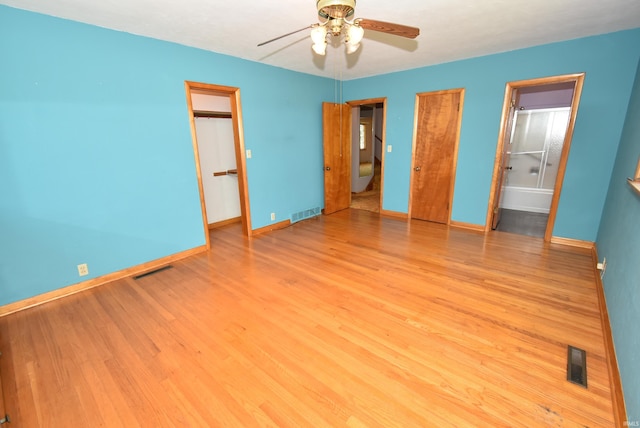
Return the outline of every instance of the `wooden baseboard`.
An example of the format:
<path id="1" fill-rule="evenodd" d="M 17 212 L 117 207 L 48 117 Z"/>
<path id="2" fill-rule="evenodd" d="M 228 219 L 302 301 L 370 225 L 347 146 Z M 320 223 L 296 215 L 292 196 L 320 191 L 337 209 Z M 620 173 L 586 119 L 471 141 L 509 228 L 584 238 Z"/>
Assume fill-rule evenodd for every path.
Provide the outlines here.
<path id="1" fill-rule="evenodd" d="M 181 259 L 207 251 L 206 246 L 201 246 L 135 266 L 84 281 L 22 300 L 5 305 L 0 307 L 0 317 L 48 302 L 62 298 L 107 283 L 127 277 L 137 275 L 151 271 Z"/>
<path id="2" fill-rule="evenodd" d="M 291 221 L 289 220 L 285 220 L 280 222 L 265 226 L 257 229 L 253 229 L 251 235 L 253 236 L 269 232 L 276 230 L 285 228 L 291 225 Z"/>
<path id="3" fill-rule="evenodd" d="M 582 248 L 589 249 L 593 249 L 595 244 L 591 241 L 586 241 L 568 238 L 556 237 L 552 237 L 550 242 L 552 243 L 565 245 Z"/>
<path id="4" fill-rule="evenodd" d="M 210 230 L 226 226 L 231 224 L 240 223 L 241 221 L 241 217 L 239 216 L 237 217 L 231 218 L 229 219 L 216 222 L 208 224 L 208 229 Z"/>
<path id="5" fill-rule="evenodd" d="M 407 220 L 409 219 L 408 214 L 408 213 L 397 212 L 397 211 L 384 210 L 380 209 L 380 215 L 387 217 L 389 217 Z"/>
<path id="6" fill-rule="evenodd" d="M 604 339 L 607 366 L 609 375 L 614 415 L 617 427 L 626 427 L 628 423 L 621 380 L 615 350 L 608 312 L 606 302 L 606 297 L 604 291 L 604 286 L 599 272 L 597 266 L 599 259 L 595 243 L 592 247 L 593 268 L 595 272 L 596 282 L 596 288 L 600 315 Z"/>
<path id="7" fill-rule="evenodd" d="M 464 229 L 478 232 L 485 233 L 485 226 L 476 224 L 462 222 L 456 221 L 451 221 L 450 224 L 451 227 L 461 228 Z"/>

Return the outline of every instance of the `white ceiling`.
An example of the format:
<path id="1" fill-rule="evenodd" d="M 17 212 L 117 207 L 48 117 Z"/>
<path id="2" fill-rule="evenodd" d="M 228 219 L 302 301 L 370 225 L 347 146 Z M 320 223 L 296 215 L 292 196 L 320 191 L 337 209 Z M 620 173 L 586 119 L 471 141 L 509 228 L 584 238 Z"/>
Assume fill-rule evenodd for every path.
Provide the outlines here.
<path id="1" fill-rule="evenodd" d="M 343 46 L 329 47 L 326 58 L 313 55 L 307 30 L 258 48 L 259 43 L 317 22 L 316 0 L 100 0 L 0 0 L 1 4 L 212 51 L 301 72 L 345 80 L 414 68 L 558 41 L 640 27 L 640 0 L 357 0 L 355 17 L 374 19 L 419 27 L 421 32 L 417 39 L 411 40 L 367 30 L 360 51 L 347 57 Z"/>

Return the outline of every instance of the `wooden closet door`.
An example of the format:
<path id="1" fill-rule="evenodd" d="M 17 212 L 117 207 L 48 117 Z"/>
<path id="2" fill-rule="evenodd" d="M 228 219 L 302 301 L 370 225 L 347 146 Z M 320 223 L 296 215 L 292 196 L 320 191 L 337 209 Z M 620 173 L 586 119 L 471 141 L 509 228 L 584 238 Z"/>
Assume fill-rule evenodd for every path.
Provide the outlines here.
<path id="1" fill-rule="evenodd" d="M 416 135 L 414 146 L 413 166 L 411 182 L 410 217 L 418 219 L 447 224 L 450 220 L 455 176 L 463 90 L 457 90 L 432 92 L 418 95 L 416 122 Z"/>

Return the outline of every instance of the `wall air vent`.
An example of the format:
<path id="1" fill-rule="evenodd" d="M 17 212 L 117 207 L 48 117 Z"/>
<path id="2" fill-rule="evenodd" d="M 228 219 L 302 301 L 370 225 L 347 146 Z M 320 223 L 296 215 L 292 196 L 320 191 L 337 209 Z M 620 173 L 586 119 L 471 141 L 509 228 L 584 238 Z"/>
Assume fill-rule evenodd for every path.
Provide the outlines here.
<path id="1" fill-rule="evenodd" d="M 321 211 L 322 210 L 318 207 L 314 208 L 305 210 L 292 214 L 291 219 L 291 223 L 293 223 L 306 219 L 320 215 Z"/>
<path id="2" fill-rule="evenodd" d="M 172 267 L 171 265 L 168 265 L 152 270 L 138 275 L 133 277 L 134 280 L 137 280 L 147 276 L 155 274 L 168 269 L 171 269 Z"/>

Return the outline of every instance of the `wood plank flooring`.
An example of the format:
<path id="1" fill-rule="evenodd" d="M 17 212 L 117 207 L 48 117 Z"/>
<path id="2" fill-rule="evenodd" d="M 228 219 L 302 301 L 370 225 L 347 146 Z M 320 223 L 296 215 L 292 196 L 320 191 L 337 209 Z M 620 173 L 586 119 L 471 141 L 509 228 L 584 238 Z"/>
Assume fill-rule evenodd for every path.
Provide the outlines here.
<path id="1" fill-rule="evenodd" d="M 212 231 L 212 252 L 176 262 L 172 268 L 137 280 L 126 279 L 0 318 L 0 360 L 7 410 L 15 427 L 250 427 L 254 426 L 313 427 L 482 427 L 614 426 L 613 413 L 591 257 L 587 250 L 543 243 L 540 239 L 497 232 L 486 235 L 427 222 L 390 219 L 363 210 L 344 210 L 251 239 L 243 238 L 238 224 Z M 566 382 L 567 344 L 587 350 L 588 389 Z"/>

